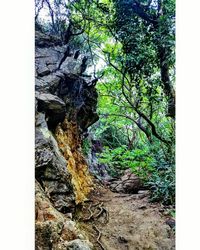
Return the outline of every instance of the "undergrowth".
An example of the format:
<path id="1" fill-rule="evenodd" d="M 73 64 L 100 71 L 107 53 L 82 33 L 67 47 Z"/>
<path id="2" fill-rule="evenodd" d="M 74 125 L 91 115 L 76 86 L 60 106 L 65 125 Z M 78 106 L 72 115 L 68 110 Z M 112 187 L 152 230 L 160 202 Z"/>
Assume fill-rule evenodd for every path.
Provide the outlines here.
<path id="1" fill-rule="evenodd" d="M 153 203 L 159 201 L 166 205 L 173 205 L 175 202 L 175 165 L 171 162 L 166 162 L 159 160 L 165 156 L 158 155 L 159 153 L 157 150 L 156 155 L 151 148 L 147 147 L 139 149 L 128 150 L 127 146 L 123 145 L 123 146 L 112 149 L 108 147 L 104 147 L 103 152 L 99 156 L 99 163 L 108 165 L 110 170 L 110 174 L 115 177 L 121 173 L 120 170 L 124 170 L 130 168 L 132 169 L 133 173 L 140 177 L 143 182 L 143 185 L 151 190 L 151 195 L 150 199 Z M 161 150 L 160 154 L 163 152 Z"/>

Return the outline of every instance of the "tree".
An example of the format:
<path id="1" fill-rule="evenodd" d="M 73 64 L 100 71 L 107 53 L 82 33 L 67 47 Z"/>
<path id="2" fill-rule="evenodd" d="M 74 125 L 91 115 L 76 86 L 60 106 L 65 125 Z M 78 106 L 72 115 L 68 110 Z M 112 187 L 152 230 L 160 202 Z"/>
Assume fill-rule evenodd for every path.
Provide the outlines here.
<path id="1" fill-rule="evenodd" d="M 144 166 L 148 165 L 149 154 L 151 156 L 149 169 L 153 168 L 155 179 L 159 181 L 161 187 L 165 181 L 166 174 L 173 175 L 175 160 L 174 154 L 175 134 L 175 91 L 174 87 L 175 73 L 175 0 L 169 0 L 95 0 L 76 0 L 72 1 L 56 0 L 40 0 L 36 13 L 36 19 L 39 20 L 39 13 L 45 5 L 49 11 L 49 18 L 47 31 L 60 37 L 63 44 L 68 43 L 72 46 L 78 47 L 89 56 L 90 72 L 95 79 L 91 82 L 97 85 L 99 96 L 98 111 L 101 119 L 93 128 L 93 132 L 97 138 L 103 141 L 105 145 L 109 147 L 109 154 L 116 148 L 113 158 L 120 152 L 127 151 L 127 155 L 132 157 L 130 161 L 126 161 L 126 155 L 119 160 L 118 165 L 122 159 L 122 165 L 135 165 L 131 163 L 137 152 L 142 155 L 136 163 L 142 161 Z M 156 170 L 167 167 L 170 171 L 161 173 Z M 148 166 L 143 171 L 148 170 Z"/>
<path id="2" fill-rule="evenodd" d="M 159 68 L 160 71 L 160 82 L 164 93 L 168 102 L 168 116 L 175 118 L 175 93 L 172 81 L 173 81 L 174 60 L 175 61 L 174 55 L 175 39 L 175 1 L 171 0 L 164 1 L 160 0 L 154 1 L 114 0 L 116 10 L 115 17 L 115 30 L 119 38 L 123 45 L 123 50 L 127 58 L 126 65 L 127 63 L 127 70 L 132 78 L 136 83 L 139 91 L 139 82 L 142 77 L 146 81 L 150 82 L 153 75 Z"/>

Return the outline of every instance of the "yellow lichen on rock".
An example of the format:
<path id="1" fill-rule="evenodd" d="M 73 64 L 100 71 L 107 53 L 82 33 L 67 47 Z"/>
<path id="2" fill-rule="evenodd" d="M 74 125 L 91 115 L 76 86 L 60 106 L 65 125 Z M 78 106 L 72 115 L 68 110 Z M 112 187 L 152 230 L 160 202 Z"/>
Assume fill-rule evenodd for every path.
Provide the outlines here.
<path id="1" fill-rule="evenodd" d="M 75 192 L 76 204 L 80 203 L 87 199 L 87 196 L 93 188 L 93 183 L 91 175 L 89 173 L 87 164 L 81 152 L 81 142 L 79 136 L 78 129 L 76 123 L 70 122 L 68 122 L 66 118 L 63 123 L 57 126 L 55 133 L 56 139 L 59 147 L 63 155 L 67 161 L 67 168 L 72 178 L 72 182 Z"/>

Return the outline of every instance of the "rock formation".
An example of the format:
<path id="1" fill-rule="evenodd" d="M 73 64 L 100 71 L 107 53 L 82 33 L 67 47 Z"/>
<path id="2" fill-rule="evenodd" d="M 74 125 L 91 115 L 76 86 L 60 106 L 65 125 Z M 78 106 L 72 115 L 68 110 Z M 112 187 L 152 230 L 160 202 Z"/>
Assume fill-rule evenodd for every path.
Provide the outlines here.
<path id="1" fill-rule="evenodd" d="M 36 31 L 36 46 L 35 53 L 36 75 L 35 86 L 36 92 L 35 96 L 36 116 L 35 122 L 36 127 L 35 134 L 35 154 L 36 200 L 36 249 L 48 250 L 53 249 L 86 249 L 88 250 L 92 248 L 85 235 L 81 233 L 72 220 L 76 204 L 79 204 L 86 200 L 88 195 L 93 188 L 93 180 L 89 173 L 87 164 L 81 152 L 81 144 L 83 133 L 86 133 L 88 127 L 98 120 L 98 116 L 96 112 L 97 94 L 95 87 L 89 83 L 93 80 L 82 76 L 82 62 L 86 55 L 75 56 L 68 46 L 61 46 L 58 40 L 54 37 L 49 37 Z M 65 53 L 67 49 L 69 53 Z"/>
<path id="2" fill-rule="evenodd" d="M 126 193 L 137 193 L 142 186 L 142 183 L 139 177 L 134 174 L 130 169 L 126 169 L 128 170 L 125 170 L 124 175 L 118 180 L 111 182 L 110 187 L 110 188 L 113 192 Z"/>

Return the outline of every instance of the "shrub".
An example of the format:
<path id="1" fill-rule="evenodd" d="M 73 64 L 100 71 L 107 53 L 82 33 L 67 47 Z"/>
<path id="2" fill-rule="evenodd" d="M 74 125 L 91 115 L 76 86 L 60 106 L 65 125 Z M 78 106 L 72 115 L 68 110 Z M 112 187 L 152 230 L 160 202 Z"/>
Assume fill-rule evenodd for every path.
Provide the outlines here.
<path id="1" fill-rule="evenodd" d="M 99 163 L 105 164 L 109 167 L 110 173 L 113 177 L 117 177 L 126 169 L 131 168 L 134 173 L 142 179 L 144 185 L 151 190 L 151 201 L 154 202 L 161 201 L 163 204 L 170 205 L 175 203 L 175 168 L 174 164 L 168 162 L 160 161 L 160 158 L 162 158 L 161 152 L 157 152 L 155 155 L 151 150 L 150 147 L 148 147 L 132 150 L 128 150 L 126 146 L 123 146 L 112 149 L 108 147 L 104 147 L 103 152 L 99 156 Z M 161 155 L 158 157 L 158 153 Z"/>
<path id="2" fill-rule="evenodd" d="M 175 204 L 175 168 L 173 165 L 166 170 L 158 171 L 154 171 L 154 172 L 150 177 L 149 181 L 146 183 L 149 185 L 152 192 L 151 193 L 151 201 L 155 202 L 158 201 L 163 201 L 161 202 L 165 205 L 171 205 Z"/>
<path id="3" fill-rule="evenodd" d="M 128 151 L 127 146 L 123 146 L 113 149 L 108 148 L 110 147 L 104 147 L 104 149 L 103 153 L 99 154 L 99 159 L 100 163 L 105 164 L 109 167 L 112 173 L 116 176 L 118 174 L 114 172 L 119 172 L 119 169 L 124 170 L 130 168 L 132 169 L 134 173 L 138 175 L 144 182 L 147 181 L 149 175 L 154 171 L 155 171 L 155 160 L 149 153 L 147 149 L 141 149 L 129 150 Z"/>

